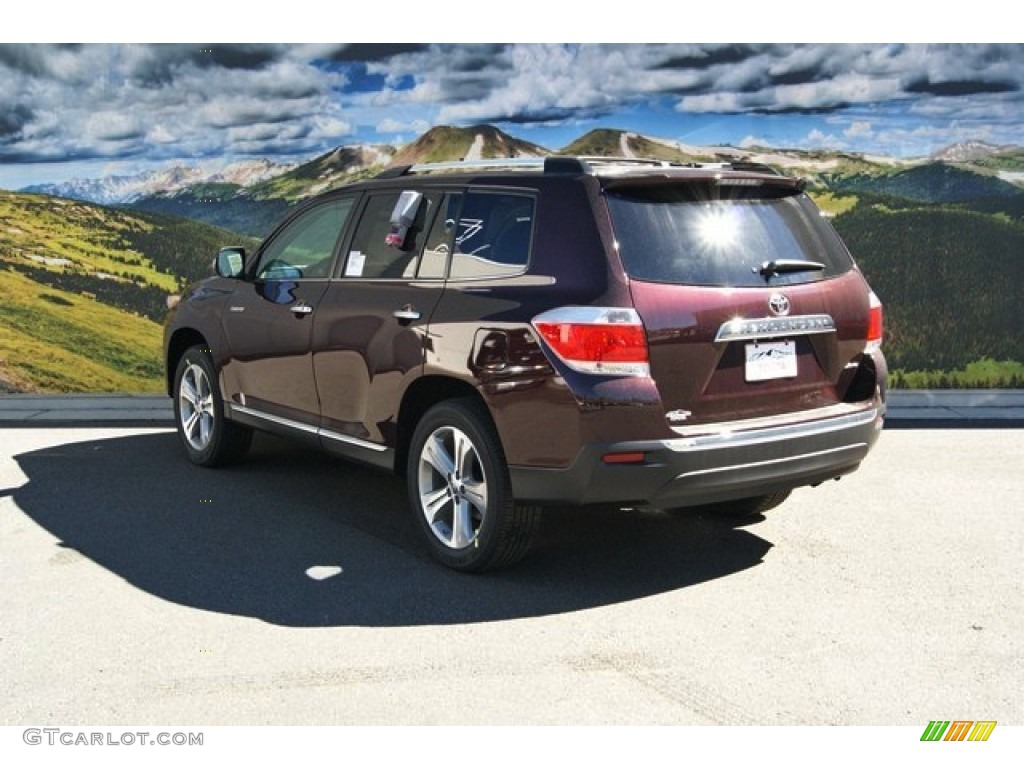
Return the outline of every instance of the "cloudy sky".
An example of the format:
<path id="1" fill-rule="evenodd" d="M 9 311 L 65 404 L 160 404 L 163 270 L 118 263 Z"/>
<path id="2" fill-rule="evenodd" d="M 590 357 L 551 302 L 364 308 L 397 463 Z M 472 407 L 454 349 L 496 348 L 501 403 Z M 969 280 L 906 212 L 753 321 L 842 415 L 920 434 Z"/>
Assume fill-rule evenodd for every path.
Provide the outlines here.
<path id="1" fill-rule="evenodd" d="M 492 123 L 520 137 L 556 150 L 593 127 L 623 128 L 693 144 L 764 145 L 805 148 L 823 147 L 913 157 L 968 138 L 1024 146 L 1024 45 L 952 44 L 678 44 L 566 45 L 544 44 L 402 44 L 266 45 L 0 44 L 0 187 L 138 171 L 177 162 L 212 166 L 248 156 L 298 161 L 348 142 L 408 142 L 432 125 Z"/>

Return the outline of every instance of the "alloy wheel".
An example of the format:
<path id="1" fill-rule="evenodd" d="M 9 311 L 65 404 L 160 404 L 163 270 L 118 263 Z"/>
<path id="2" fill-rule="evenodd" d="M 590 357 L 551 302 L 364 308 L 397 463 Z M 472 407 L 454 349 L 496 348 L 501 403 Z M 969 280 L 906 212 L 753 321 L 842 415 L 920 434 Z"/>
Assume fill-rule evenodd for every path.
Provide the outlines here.
<path id="1" fill-rule="evenodd" d="M 418 463 L 418 492 L 420 509 L 431 531 L 443 545 L 454 550 L 462 550 L 474 545 L 487 512 L 488 486 L 478 450 L 469 437 L 461 430 L 452 426 L 443 426 L 434 430 L 423 444 Z"/>
<path id="2" fill-rule="evenodd" d="M 191 363 L 184 369 L 179 388 L 179 417 L 183 435 L 191 447 L 198 451 L 203 451 L 208 447 L 212 439 L 215 414 L 212 388 L 207 373 L 199 364 Z"/>

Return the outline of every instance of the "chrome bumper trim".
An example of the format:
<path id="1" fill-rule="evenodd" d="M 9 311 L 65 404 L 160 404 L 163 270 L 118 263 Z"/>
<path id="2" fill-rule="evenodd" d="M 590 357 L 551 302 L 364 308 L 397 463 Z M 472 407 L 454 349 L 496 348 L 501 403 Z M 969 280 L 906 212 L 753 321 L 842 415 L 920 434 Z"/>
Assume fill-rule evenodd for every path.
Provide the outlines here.
<path id="1" fill-rule="evenodd" d="M 877 406 L 856 413 L 773 427 L 733 430 L 727 429 L 708 434 L 685 438 L 675 438 L 661 441 L 664 447 L 676 452 L 690 452 L 729 448 L 738 448 L 785 440 L 796 439 L 838 431 L 862 427 L 877 420 L 880 415 L 880 410 Z"/>

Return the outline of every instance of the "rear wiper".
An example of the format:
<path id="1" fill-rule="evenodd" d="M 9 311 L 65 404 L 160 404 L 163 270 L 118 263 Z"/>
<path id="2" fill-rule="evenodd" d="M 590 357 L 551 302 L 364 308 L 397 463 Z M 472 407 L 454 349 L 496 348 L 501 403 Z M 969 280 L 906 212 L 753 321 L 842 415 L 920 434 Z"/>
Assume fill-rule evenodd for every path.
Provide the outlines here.
<path id="1" fill-rule="evenodd" d="M 826 269 L 823 263 L 806 260 L 792 259 L 778 259 L 764 262 L 758 267 L 752 268 L 752 271 L 761 275 L 767 280 L 774 276 L 785 273 L 789 273 L 807 271 L 820 271 Z"/>

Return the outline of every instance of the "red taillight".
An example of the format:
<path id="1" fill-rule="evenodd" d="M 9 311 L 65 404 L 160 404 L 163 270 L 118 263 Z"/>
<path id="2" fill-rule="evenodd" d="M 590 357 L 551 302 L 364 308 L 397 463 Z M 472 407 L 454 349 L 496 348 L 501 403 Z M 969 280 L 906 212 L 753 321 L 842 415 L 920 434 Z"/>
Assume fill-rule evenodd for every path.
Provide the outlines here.
<path id="1" fill-rule="evenodd" d="M 883 307 L 877 295 L 872 291 L 869 295 L 869 321 L 867 335 L 867 344 L 868 348 L 880 348 L 883 336 Z"/>
<path id="2" fill-rule="evenodd" d="M 571 368 L 584 372 L 613 375 L 649 375 L 648 354 L 645 330 L 636 311 L 632 309 L 589 307 L 566 307 L 547 312 L 534 318 L 533 325 L 552 351 Z"/>
<path id="3" fill-rule="evenodd" d="M 544 338 L 563 359 L 584 362 L 646 362 L 647 358 L 645 337 L 642 328 L 630 325 L 590 325 L 573 323 L 537 322 L 536 326 Z"/>

